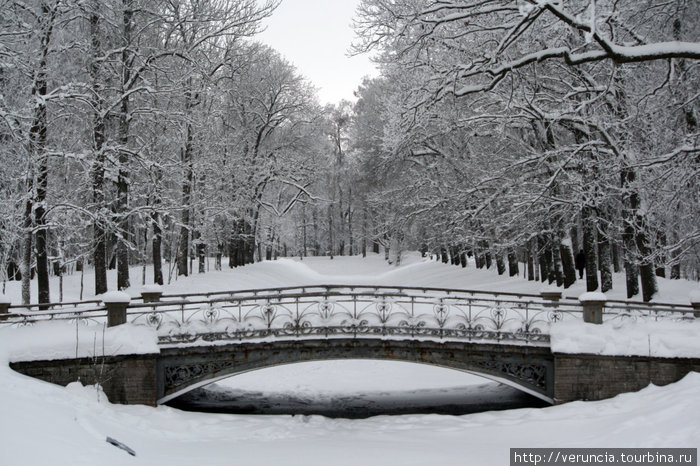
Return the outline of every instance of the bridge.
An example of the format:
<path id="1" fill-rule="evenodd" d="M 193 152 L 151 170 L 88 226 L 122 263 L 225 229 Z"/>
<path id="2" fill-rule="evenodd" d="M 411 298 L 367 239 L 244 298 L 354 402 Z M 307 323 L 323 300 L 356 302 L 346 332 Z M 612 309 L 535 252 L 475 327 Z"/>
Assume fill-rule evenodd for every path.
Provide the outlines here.
<path id="1" fill-rule="evenodd" d="M 337 359 L 381 359 L 422 363 L 476 373 L 512 386 L 553 404 L 581 399 L 594 400 L 640 389 L 651 383 L 662 385 L 679 380 L 689 371 L 700 371 L 700 359 L 553 353 L 550 345 L 550 325 L 570 319 L 596 323 L 611 319 L 693 320 L 700 315 L 700 308 L 682 305 L 641 303 L 563 298 L 559 292 L 544 292 L 538 295 L 430 288 L 335 285 L 312 286 L 164 295 L 158 290 L 146 288 L 139 299 L 111 293 L 101 301 L 88 301 L 37 306 L 6 306 L 0 309 L 0 326 L 27 326 L 42 321 L 65 321 L 115 326 L 127 323 L 151 328 L 158 342 L 158 353 L 111 356 L 101 356 L 99 374 L 93 358 L 16 362 L 10 365 L 19 372 L 62 385 L 78 379 L 86 383 L 100 382 L 112 402 L 159 405 L 203 385 L 244 372 L 296 362 Z"/>

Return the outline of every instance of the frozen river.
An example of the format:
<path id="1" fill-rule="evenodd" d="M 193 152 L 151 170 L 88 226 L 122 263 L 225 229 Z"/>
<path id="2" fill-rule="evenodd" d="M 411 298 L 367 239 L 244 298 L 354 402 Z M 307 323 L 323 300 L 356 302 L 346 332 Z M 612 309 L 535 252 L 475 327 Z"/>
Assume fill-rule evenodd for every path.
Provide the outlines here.
<path id="1" fill-rule="evenodd" d="M 189 411 L 244 414 L 322 415 L 335 418 L 364 418 L 377 415 L 432 414 L 458 415 L 515 408 L 547 406 L 545 402 L 511 387 L 474 375 L 446 369 L 416 364 L 379 361 L 350 360 L 346 361 L 328 361 L 298 364 L 267 369 L 236 376 L 192 391 L 170 402 L 170 406 Z"/>

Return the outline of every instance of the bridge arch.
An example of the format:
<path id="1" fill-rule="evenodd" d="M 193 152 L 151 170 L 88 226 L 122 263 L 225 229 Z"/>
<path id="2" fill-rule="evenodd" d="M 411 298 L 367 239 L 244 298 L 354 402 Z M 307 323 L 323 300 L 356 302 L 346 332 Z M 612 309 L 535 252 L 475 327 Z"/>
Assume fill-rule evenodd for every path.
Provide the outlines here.
<path id="1" fill-rule="evenodd" d="M 553 365 L 551 352 L 546 348 L 532 346 L 471 344 L 460 342 L 449 342 L 390 340 L 364 338 L 360 339 L 329 339 L 236 344 L 214 347 L 162 348 L 158 365 L 158 375 L 159 385 L 158 404 L 162 404 L 199 387 L 236 375 L 256 370 L 301 362 L 350 359 L 367 359 L 411 362 L 473 373 L 506 384 L 550 403 L 554 403 L 553 390 Z"/>

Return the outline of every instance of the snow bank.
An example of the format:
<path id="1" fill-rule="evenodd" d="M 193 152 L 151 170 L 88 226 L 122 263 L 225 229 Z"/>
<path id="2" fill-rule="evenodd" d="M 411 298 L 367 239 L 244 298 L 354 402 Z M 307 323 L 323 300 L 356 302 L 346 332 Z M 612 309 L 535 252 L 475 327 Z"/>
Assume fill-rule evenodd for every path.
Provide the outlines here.
<path id="1" fill-rule="evenodd" d="M 150 354 L 159 352 L 156 331 L 146 326 L 128 324 L 107 328 L 101 324 L 90 324 L 55 321 L 47 321 L 28 326 L 15 328 L 11 327 L 0 328 L 0 353 L 5 355 L 9 361 L 53 360 L 80 357 L 109 356 L 131 354 Z"/>
<path id="2" fill-rule="evenodd" d="M 551 349 L 555 353 L 637 356 L 678 357 L 696 358 L 700 357 L 700 318 L 693 321 L 656 321 L 625 319 L 604 322 L 602 325 L 590 324 L 579 321 L 560 321 L 550 326 Z"/>
<path id="3" fill-rule="evenodd" d="M 650 386 L 642 391 L 599 402 L 577 402 L 541 409 L 525 409 L 460 416 L 419 415 L 383 416 L 360 420 L 330 419 L 318 416 L 248 416 L 182 412 L 166 407 L 111 405 L 99 391 L 76 383 L 65 388 L 28 378 L 0 365 L 0 436 L 3 440 L 1 455 L 3 466 L 37 465 L 110 466 L 167 464 L 171 466 L 198 464 L 221 466 L 233 464 L 278 465 L 386 465 L 464 464 L 485 465 L 507 464 L 510 447 L 521 445 L 532 447 L 595 447 L 614 446 L 637 447 L 695 447 L 700 441 L 700 424 L 696 420 L 700 409 L 700 374 L 692 373 L 677 383 L 662 387 Z M 136 452 L 135 458 L 105 442 L 108 436 L 126 444 Z"/>

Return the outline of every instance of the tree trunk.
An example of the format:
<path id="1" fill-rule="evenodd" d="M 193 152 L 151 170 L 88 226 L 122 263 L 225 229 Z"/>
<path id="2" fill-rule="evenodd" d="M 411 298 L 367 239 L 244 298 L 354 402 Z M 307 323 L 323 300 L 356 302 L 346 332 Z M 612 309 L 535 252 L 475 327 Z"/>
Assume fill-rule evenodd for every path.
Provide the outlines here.
<path id="1" fill-rule="evenodd" d="M 640 214 L 635 215 L 637 228 L 636 229 L 635 240 L 637 245 L 637 249 L 641 257 L 641 262 L 639 267 L 642 290 L 643 301 L 648 302 L 652 300 L 654 296 L 658 291 L 658 286 L 653 263 L 650 258 L 652 252 L 648 240 L 648 235 L 646 231 L 646 226 Z"/>
<path id="2" fill-rule="evenodd" d="M 551 251 L 552 263 L 552 271 L 553 277 L 549 279 L 551 284 L 552 280 L 555 280 L 557 286 L 564 286 L 564 279 L 560 245 L 561 241 L 558 235 L 552 234 L 549 240 L 549 247 Z"/>
<path id="3" fill-rule="evenodd" d="M 126 86 L 130 81 L 132 64 L 130 47 L 133 24 L 133 0 L 122 0 L 123 8 L 123 36 L 122 40 L 123 48 L 121 55 L 122 86 L 121 90 L 122 94 L 119 116 L 119 140 L 121 147 L 119 151 L 119 166 L 117 180 L 117 207 L 119 236 L 117 244 L 117 289 L 121 290 L 130 287 L 129 272 L 129 251 L 128 247 L 129 235 L 128 199 L 129 189 L 129 172 L 128 168 L 129 156 L 127 150 L 129 139 L 129 99 Z"/>
<path id="4" fill-rule="evenodd" d="M 608 226 L 607 219 L 602 219 L 598 223 L 599 233 L 598 240 L 598 251 L 601 291 L 605 293 L 613 288 L 613 282 L 611 261 L 612 255 L 611 257 L 610 239 L 608 235 Z"/>
<path id="5" fill-rule="evenodd" d="M 198 269 L 198 273 L 205 273 L 206 257 L 206 244 L 201 241 L 197 243 Z"/>
<path id="6" fill-rule="evenodd" d="M 490 269 L 492 265 L 492 255 L 489 249 L 489 244 L 485 242 L 484 243 L 483 248 L 485 252 L 484 255 L 484 259 L 485 265 L 487 269 Z"/>
<path id="7" fill-rule="evenodd" d="M 618 273 L 622 271 L 620 266 L 621 262 L 620 253 L 620 247 L 619 242 L 616 238 L 615 240 L 613 240 L 611 245 L 612 255 L 612 261 L 613 269 L 614 273 Z"/>
<path id="8" fill-rule="evenodd" d="M 666 256 L 664 252 L 662 252 L 666 250 L 667 246 L 666 234 L 663 232 L 659 232 L 657 235 L 657 243 L 656 245 L 657 251 L 661 251 L 660 256 L 656 264 L 655 273 L 657 277 L 666 278 L 666 271 L 665 267 L 666 261 Z"/>
<path id="9" fill-rule="evenodd" d="M 333 222 L 333 213 L 332 204 L 330 204 L 328 208 L 328 214 L 329 236 L 329 253 L 331 261 L 334 257 L 334 245 Z"/>
<path id="10" fill-rule="evenodd" d="M 582 249 L 582 245 L 580 244 L 579 237 L 579 229 L 577 225 L 573 225 L 570 230 L 570 235 L 572 247 L 572 252 L 580 251 Z M 576 221 L 577 223 L 578 221 L 578 215 Z"/>
<path id="11" fill-rule="evenodd" d="M 319 234 L 318 229 L 319 231 L 318 218 L 318 211 L 315 206 L 312 212 L 313 232 L 313 255 L 318 257 L 320 248 L 319 239 Z"/>
<path id="12" fill-rule="evenodd" d="M 300 255 L 302 258 L 308 256 L 307 243 L 307 222 L 306 203 L 302 203 L 302 242 L 301 246 Z M 285 256 L 286 258 L 286 251 Z"/>
<path id="13" fill-rule="evenodd" d="M 361 246 L 362 252 L 362 257 L 365 258 L 367 254 L 367 247 L 368 225 L 368 217 L 366 203 L 363 207 L 363 215 L 362 238 Z"/>
<path id="14" fill-rule="evenodd" d="M 503 275 L 505 272 L 505 264 L 504 260 L 503 253 L 499 251 L 495 254 L 496 256 L 496 262 L 498 275 Z"/>
<path id="15" fill-rule="evenodd" d="M 89 69 L 92 83 L 93 103 L 93 142 L 94 160 L 92 168 L 92 194 L 93 202 L 97 211 L 96 218 L 93 222 L 93 255 L 95 294 L 99 295 L 107 292 L 108 288 L 107 279 L 107 268 L 106 259 L 107 249 L 106 232 L 103 225 L 105 205 L 104 183 L 105 167 L 105 156 L 103 149 L 105 138 L 105 122 L 102 113 L 103 109 L 102 94 L 99 77 L 100 66 L 97 61 L 101 55 L 101 37 L 99 29 L 99 17 L 98 13 L 100 6 L 98 1 L 93 1 L 91 6 L 93 10 L 90 16 L 90 31 L 92 54 Z"/>
<path id="16" fill-rule="evenodd" d="M 337 234 L 338 249 L 337 251 L 339 256 L 345 256 L 345 213 L 343 209 L 343 196 L 342 191 L 339 186 L 338 191 L 339 191 L 338 198 L 338 236 Z"/>
<path id="17" fill-rule="evenodd" d="M 637 194 L 633 191 L 625 193 L 625 197 L 622 215 L 623 215 L 623 241 L 626 278 L 627 298 L 631 298 L 639 293 L 639 279 L 638 256 L 637 245 L 635 241 L 635 236 L 634 213 L 639 206 L 639 199 Z M 632 168 L 624 168 L 621 173 L 621 185 L 623 189 L 630 189 L 629 186 L 634 182 L 636 175 Z"/>
<path id="18" fill-rule="evenodd" d="M 32 212 L 32 205 L 31 200 L 27 200 L 24 214 L 23 233 L 22 255 L 21 270 L 21 286 L 22 304 L 28 305 L 31 301 L 31 268 L 33 244 L 33 234 L 32 229 L 33 225 Z"/>
<path id="19" fill-rule="evenodd" d="M 476 268 L 479 269 L 483 268 L 484 264 L 483 256 L 478 246 L 476 241 L 474 241 L 473 244 L 473 253 L 474 255 Z"/>
<path id="20" fill-rule="evenodd" d="M 154 283 L 161 285 L 163 285 L 162 260 L 162 229 L 160 223 L 160 216 L 157 211 L 151 214 L 153 228 L 152 245 L 152 253 L 154 277 Z"/>
<path id="21" fill-rule="evenodd" d="M 352 200 L 352 188 L 351 185 L 348 189 L 348 197 L 347 218 L 348 250 L 349 256 L 354 254 L 353 248 L 354 249 L 353 229 L 352 224 L 353 219 Z"/>
<path id="22" fill-rule="evenodd" d="M 452 246 L 453 261 L 453 265 L 457 266 L 461 266 L 460 251 L 460 246 L 456 245 Z"/>
<path id="23" fill-rule="evenodd" d="M 573 252 L 569 246 L 569 245 L 562 242 L 559 246 L 562 266 L 564 279 L 564 289 L 568 288 L 574 284 L 576 280 L 576 272 L 574 260 L 573 256 Z"/>
<path id="24" fill-rule="evenodd" d="M 588 205 L 584 205 L 582 212 L 583 232 L 583 247 L 585 258 L 586 280 L 586 287 L 589 292 L 598 290 L 599 286 L 598 281 L 598 272 L 596 252 L 597 246 L 597 220 L 594 208 Z"/>
<path id="25" fill-rule="evenodd" d="M 229 268 L 233 268 L 236 266 L 235 261 L 236 252 L 235 241 L 235 233 L 234 235 L 235 227 L 235 222 L 231 228 L 226 245 L 227 246 L 228 264 Z"/>
<path id="26" fill-rule="evenodd" d="M 35 209 L 34 207 L 36 231 L 35 237 L 36 241 L 36 256 L 38 299 L 38 303 L 50 303 L 48 247 L 48 227 L 46 224 L 46 213 L 45 204 L 48 185 L 48 159 L 45 153 L 46 135 L 46 110 L 44 105 L 44 114 L 37 145 L 37 153 L 44 153 L 40 157 L 37 180 Z M 47 309 L 47 307 L 41 306 L 40 309 Z"/>
<path id="27" fill-rule="evenodd" d="M 255 263 L 255 254 L 257 235 L 257 223 L 259 212 L 253 212 L 253 223 L 246 221 L 244 223 L 245 233 L 245 237 L 244 244 L 246 245 L 245 249 L 247 252 L 242 265 L 246 265 Z M 258 250 L 258 257 L 261 257 Z"/>
<path id="28" fill-rule="evenodd" d="M 45 98 L 48 90 L 47 77 L 47 62 L 57 5 L 50 11 L 48 3 L 42 2 L 40 23 L 42 28 L 40 52 L 41 56 L 36 72 L 32 91 L 32 95 L 36 101 L 34 108 L 33 122 L 29 134 L 30 156 L 37 164 L 35 195 L 32 205 L 35 225 L 37 281 L 38 287 L 38 303 L 50 303 L 48 251 L 48 228 L 46 220 L 46 207 L 45 203 L 48 187 L 49 162 L 46 150 L 48 125 L 47 116 L 47 110 Z"/>
<path id="29" fill-rule="evenodd" d="M 519 276 L 519 265 L 515 251 L 511 249 L 508 253 L 507 258 L 508 256 L 508 261 L 509 275 L 510 277 Z"/>
<path id="30" fill-rule="evenodd" d="M 548 280 L 549 276 L 549 266 L 547 258 L 547 247 L 546 242 L 542 236 L 538 236 L 537 241 L 537 252 L 540 274 L 540 279 L 543 283 Z"/>
<path id="31" fill-rule="evenodd" d="M 178 275 L 188 276 L 189 240 L 189 233 L 191 229 L 191 209 L 193 182 L 194 175 L 193 165 L 192 128 L 190 123 L 186 124 L 185 144 L 181 151 L 181 161 L 185 170 L 183 182 L 181 189 L 181 217 L 180 238 L 178 258 Z M 191 80 L 188 84 L 188 88 L 185 93 L 185 115 L 189 116 L 193 105 L 192 101 Z"/>
<path id="32" fill-rule="evenodd" d="M 670 279 L 677 280 L 681 278 L 681 273 L 680 254 L 678 249 L 673 249 L 670 254 L 671 254 Z M 678 239 L 674 236 L 673 238 L 674 242 Z"/>

